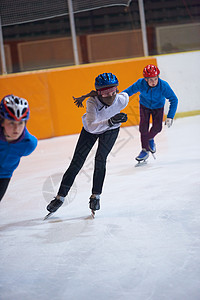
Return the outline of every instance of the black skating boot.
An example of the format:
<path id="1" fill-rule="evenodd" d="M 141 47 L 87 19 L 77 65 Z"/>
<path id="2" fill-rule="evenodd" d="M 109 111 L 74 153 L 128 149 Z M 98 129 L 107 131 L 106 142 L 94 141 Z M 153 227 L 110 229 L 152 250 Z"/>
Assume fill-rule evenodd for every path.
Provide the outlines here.
<path id="1" fill-rule="evenodd" d="M 89 206 L 92 211 L 95 211 L 100 209 L 100 195 L 91 195 L 89 203 Z"/>
<path id="2" fill-rule="evenodd" d="M 51 213 L 55 213 L 53 212 L 57 211 L 58 208 L 62 205 L 64 201 L 64 197 L 59 197 L 63 200 L 61 200 L 57 198 L 56 198 L 50 202 L 51 203 L 47 206 L 47 210 Z"/>

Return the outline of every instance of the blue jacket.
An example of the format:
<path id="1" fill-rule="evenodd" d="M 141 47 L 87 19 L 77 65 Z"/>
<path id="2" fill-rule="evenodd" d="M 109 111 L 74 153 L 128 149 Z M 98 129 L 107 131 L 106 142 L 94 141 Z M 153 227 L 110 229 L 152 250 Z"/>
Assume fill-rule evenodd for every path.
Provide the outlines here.
<path id="1" fill-rule="evenodd" d="M 7 142 L 4 136 L 3 132 L 3 128 L 0 126 L 0 178 L 11 178 L 14 171 L 17 167 L 19 164 L 20 160 L 22 156 L 27 156 L 32 153 L 35 149 L 37 145 L 37 138 L 30 134 L 26 128 L 25 129 L 22 135 L 18 140 L 11 142 Z"/>
<path id="2" fill-rule="evenodd" d="M 168 99 L 170 103 L 169 111 L 167 115 L 168 118 L 174 118 L 177 108 L 178 103 L 178 99 L 168 83 L 165 81 L 159 78 L 158 80 L 158 84 L 154 87 L 150 87 L 144 78 L 140 79 L 123 91 L 124 92 L 128 93 L 129 97 L 136 93 L 140 91 L 140 97 L 139 95 L 140 100 L 139 103 L 150 109 L 155 109 L 164 107 L 165 103 L 165 100 Z"/>

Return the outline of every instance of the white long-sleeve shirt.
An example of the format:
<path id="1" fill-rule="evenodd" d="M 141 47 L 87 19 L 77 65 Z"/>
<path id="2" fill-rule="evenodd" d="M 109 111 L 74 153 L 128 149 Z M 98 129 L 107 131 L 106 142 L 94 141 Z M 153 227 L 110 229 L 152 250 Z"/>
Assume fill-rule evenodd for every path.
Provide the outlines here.
<path id="1" fill-rule="evenodd" d="M 108 120 L 126 107 L 129 101 L 129 97 L 127 93 L 123 92 L 118 94 L 117 94 L 115 99 L 111 106 L 107 106 L 103 105 L 99 100 L 98 97 L 91 97 L 87 100 L 86 105 L 86 112 L 82 117 L 83 126 L 85 130 L 91 133 L 96 134 L 100 134 L 108 130 L 111 130 L 120 127 L 121 123 L 115 124 L 114 126 L 110 127 L 108 123 Z"/>

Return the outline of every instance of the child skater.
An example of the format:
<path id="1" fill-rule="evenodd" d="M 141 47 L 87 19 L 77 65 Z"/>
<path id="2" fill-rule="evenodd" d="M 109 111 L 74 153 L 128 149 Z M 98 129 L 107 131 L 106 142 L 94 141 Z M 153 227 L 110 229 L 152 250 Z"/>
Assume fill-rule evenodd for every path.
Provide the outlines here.
<path id="1" fill-rule="evenodd" d="M 13 173 L 19 164 L 21 157 L 30 155 L 35 149 L 37 145 L 37 139 L 27 131 L 26 123 L 29 118 L 29 106 L 27 100 L 13 95 L 7 95 L 1 100 L 0 107 L 0 202 L 3 197 L 7 189 Z"/>
<path id="2" fill-rule="evenodd" d="M 122 92 L 126 92 L 130 96 L 140 91 L 140 121 L 139 128 L 141 139 L 142 150 L 136 158 L 138 162 L 146 160 L 149 156 L 149 151 L 154 154 L 156 151 L 156 146 L 154 141 L 154 137 L 162 130 L 162 126 L 163 116 L 164 110 L 165 100 L 168 99 L 170 103 L 169 109 L 165 123 L 169 128 L 172 124 L 177 108 L 178 100 L 176 95 L 167 82 L 159 78 L 160 71 L 155 65 L 149 64 L 144 68 L 143 73 L 144 78 L 140 79 L 127 88 Z M 152 116 L 152 125 L 149 130 L 149 126 L 150 116 Z"/>
<path id="3" fill-rule="evenodd" d="M 93 214 L 100 209 L 100 196 L 102 191 L 106 170 L 106 163 L 107 157 L 113 147 L 118 136 L 120 125 L 127 121 L 127 114 L 120 112 L 127 106 L 129 99 L 128 94 L 124 92 L 118 94 L 117 86 L 119 85 L 117 77 L 111 73 L 104 73 L 98 75 L 95 80 L 95 88 L 97 89 L 92 91 L 88 94 L 78 98 L 74 98 L 76 106 L 83 106 L 82 102 L 86 97 L 90 97 L 86 103 L 87 108 L 85 113 L 82 118 L 83 127 L 78 140 L 72 160 L 68 168 L 64 174 L 56 198 L 50 202 L 46 209 L 50 212 L 47 216 L 56 211 L 63 203 L 77 175 L 81 169 L 89 153 L 97 140 L 98 140 L 98 145 L 95 157 L 95 162 L 93 176 L 92 194 L 90 198 L 89 206 Z"/>

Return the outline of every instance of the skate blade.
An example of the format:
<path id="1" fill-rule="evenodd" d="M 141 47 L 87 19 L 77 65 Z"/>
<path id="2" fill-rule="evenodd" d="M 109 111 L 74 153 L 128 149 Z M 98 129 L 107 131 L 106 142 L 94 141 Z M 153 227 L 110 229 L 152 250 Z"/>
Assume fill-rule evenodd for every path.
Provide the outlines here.
<path id="1" fill-rule="evenodd" d="M 94 220 L 95 216 L 95 211 L 93 210 L 91 210 L 91 216 Z"/>
<path id="2" fill-rule="evenodd" d="M 54 214 L 53 212 L 49 212 L 44 218 L 43 220 L 47 220 L 48 218 Z"/>
<path id="3" fill-rule="evenodd" d="M 134 166 L 137 167 L 143 166 L 147 164 L 147 161 L 145 160 L 141 161 L 137 161 L 139 162 Z"/>

